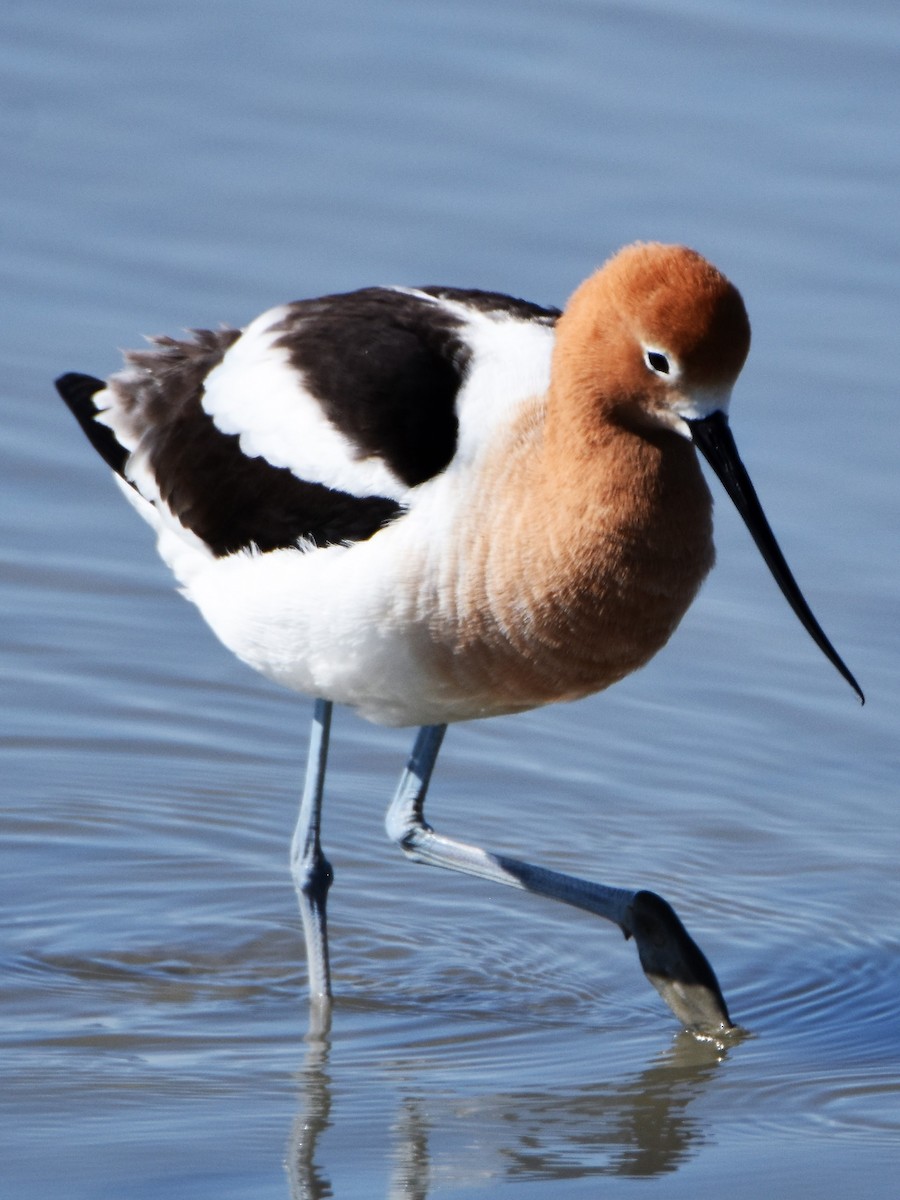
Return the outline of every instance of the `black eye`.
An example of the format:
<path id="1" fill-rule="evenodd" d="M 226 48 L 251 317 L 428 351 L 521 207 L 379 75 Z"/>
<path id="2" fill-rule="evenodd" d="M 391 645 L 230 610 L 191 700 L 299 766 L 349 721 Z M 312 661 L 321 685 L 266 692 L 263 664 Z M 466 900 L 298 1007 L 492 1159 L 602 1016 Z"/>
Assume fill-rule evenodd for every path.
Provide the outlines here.
<path id="1" fill-rule="evenodd" d="M 645 356 L 645 360 L 648 366 L 657 373 L 666 375 L 670 373 L 670 367 L 668 359 L 664 353 L 653 350 L 647 350 Z"/>

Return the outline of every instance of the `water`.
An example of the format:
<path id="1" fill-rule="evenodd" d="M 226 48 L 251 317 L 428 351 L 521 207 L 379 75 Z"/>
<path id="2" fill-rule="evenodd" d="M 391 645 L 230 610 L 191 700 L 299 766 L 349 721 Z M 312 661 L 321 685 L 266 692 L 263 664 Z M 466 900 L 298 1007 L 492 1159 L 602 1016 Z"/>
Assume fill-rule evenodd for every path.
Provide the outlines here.
<path id="1" fill-rule="evenodd" d="M 220 3 L 7 2 L 0 17 L 3 435 L 0 441 L 0 613 L 3 631 L 0 796 L 0 1195 L 14 1197 L 303 1197 L 692 1195 L 893 1196 L 900 1159 L 897 668 L 898 498 L 895 434 L 900 80 L 900 12 L 888 1 L 597 3 Z M 330 905 L 337 1000 L 330 1039 L 305 1042 L 304 971 L 287 860 L 310 706 L 250 675 L 225 653 L 174 591 L 147 538 L 49 387 L 63 369 L 106 373 L 141 334 L 248 319 L 273 302 L 376 282 L 475 284 L 557 304 L 612 249 L 638 237 L 686 241 L 704 251 L 742 287 L 754 326 L 754 347 L 734 400 L 734 431 L 787 555 L 824 626 L 868 693 L 864 710 L 799 629 L 724 498 L 717 509 L 718 567 L 670 647 L 647 669 L 606 695 L 569 707 L 450 731 L 428 813 L 444 830 L 605 882 L 652 887 L 670 898 L 713 960 L 745 1037 L 722 1046 L 680 1035 L 615 930 L 574 912 L 403 862 L 384 839 L 380 820 L 410 737 L 338 716 L 324 839 L 338 874 Z"/>

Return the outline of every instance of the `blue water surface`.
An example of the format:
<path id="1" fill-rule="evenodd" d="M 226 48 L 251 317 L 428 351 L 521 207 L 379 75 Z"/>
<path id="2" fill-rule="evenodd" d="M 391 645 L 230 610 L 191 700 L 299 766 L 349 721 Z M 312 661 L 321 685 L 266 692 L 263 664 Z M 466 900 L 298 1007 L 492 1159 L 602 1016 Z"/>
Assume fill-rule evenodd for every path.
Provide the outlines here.
<path id="1" fill-rule="evenodd" d="M 0 13 L 0 274 L 0 493 L 0 1192 L 11 1197 L 152 1198 L 592 1196 L 893 1197 L 900 1160 L 898 605 L 897 279 L 900 268 L 900 10 L 887 0 L 633 0 L 381 2 L 8 0 Z M 175 591 L 149 540 L 51 389 L 62 370 L 107 374 L 143 335 L 245 321 L 276 302 L 374 283 L 443 283 L 503 290 L 555 305 L 618 246 L 640 238 L 691 243 L 735 279 L 749 305 L 755 343 L 733 399 L 733 428 L 768 513 L 811 605 L 868 694 L 863 709 L 795 622 L 728 501 L 717 491 L 718 566 L 668 649 L 608 694 L 571 706 L 450 730 L 428 816 L 448 832 L 582 875 L 666 894 L 711 956 L 745 1037 L 723 1045 L 680 1034 L 614 928 L 525 896 L 405 863 L 384 838 L 381 816 L 410 739 L 338 714 L 324 837 L 338 877 L 329 904 L 337 1002 L 329 1038 L 306 1041 L 305 969 L 286 857 L 305 752 L 309 707 L 233 662 Z"/>

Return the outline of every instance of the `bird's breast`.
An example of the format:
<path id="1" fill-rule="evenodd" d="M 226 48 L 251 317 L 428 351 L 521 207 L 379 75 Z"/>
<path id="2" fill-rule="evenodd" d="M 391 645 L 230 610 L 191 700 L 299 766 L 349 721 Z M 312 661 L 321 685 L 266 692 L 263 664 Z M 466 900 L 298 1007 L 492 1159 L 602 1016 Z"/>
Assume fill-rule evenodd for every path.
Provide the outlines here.
<path id="1" fill-rule="evenodd" d="M 669 640 L 713 562 L 711 500 L 690 443 L 673 442 L 662 448 L 631 437 L 595 462 L 575 457 L 561 472 L 557 463 L 546 464 L 525 437 L 495 463 L 486 463 L 478 489 L 479 502 L 458 519 L 435 567 L 422 607 L 429 624 L 429 670 L 445 689 L 461 698 L 471 716 L 517 711 L 557 701 L 576 699 L 605 688 L 645 664 Z"/>

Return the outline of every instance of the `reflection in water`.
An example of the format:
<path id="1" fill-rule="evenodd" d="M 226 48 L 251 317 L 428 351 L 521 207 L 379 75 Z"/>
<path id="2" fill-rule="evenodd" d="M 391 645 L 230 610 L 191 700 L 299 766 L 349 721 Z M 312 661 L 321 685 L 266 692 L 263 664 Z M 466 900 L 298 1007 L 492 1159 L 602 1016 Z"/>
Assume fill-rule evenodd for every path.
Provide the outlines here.
<path id="1" fill-rule="evenodd" d="M 672 1173 L 697 1153 L 707 1139 L 703 1126 L 687 1112 L 689 1106 L 711 1078 L 726 1052 L 722 1042 L 699 1042 L 686 1032 L 645 1070 L 628 1082 L 617 1082 L 615 1087 L 582 1088 L 561 1105 L 540 1096 L 520 1105 L 517 1117 L 520 1123 L 517 1146 L 506 1148 L 510 1177 L 549 1180 L 596 1175 L 651 1177 Z"/>
<path id="2" fill-rule="evenodd" d="M 687 1112 L 693 1100 L 704 1090 L 728 1051 L 724 1042 L 697 1039 L 685 1032 L 645 1070 L 630 1080 L 574 1089 L 568 1093 L 557 1090 L 466 1097 L 463 1106 L 458 1095 L 450 1098 L 410 1093 L 400 1098 L 393 1126 L 392 1168 L 387 1197 L 426 1200 L 432 1178 L 459 1185 L 473 1174 L 506 1177 L 507 1181 L 556 1181 L 593 1176 L 654 1177 L 673 1173 L 698 1153 L 708 1138 L 703 1125 Z M 302 1074 L 301 1109 L 293 1128 L 288 1154 L 291 1200 L 318 1200 L 333 1194 L 328 1174 L 315 1160 L 318 1138 L 332 1123 L 327 1037 L 312 1038 Z M 453 1137 L 454 1144 L 478 1142 L 478 1163 L 455 1157 L 451 1164 L 429 1145 L 429 1136 L 443 1136 L 464 1123 L 460 1136 Z"/>
<path id="3" fill-rule="evenodd" d="M 400 1103 L 398 1115 L 393 1127 L 394 1141 L 391 1157 L 393 1163 L 387 1195 L 390 1200 L 427 1200 L 431 1174 L 428 1141 L 429 1126 L 419 1101 L 413 1097 L 406 1097 Z"/>
<path id="4" fill-rule="evenodd" d="M 300 1073 L 301 1087 L 301 1107 L 292 1129 L 286 1164 L 289 1179 L 291 1200 L 323 1200 L 334 1195 L 329 1179 L 316 1164 L 315 1157 L 318 1139 L 331 1123 L 331 1078 L 327 1071 L 328 1039 L 327 1029 L 318 1034 L 311 1034 L 305 1063 Z"/>

